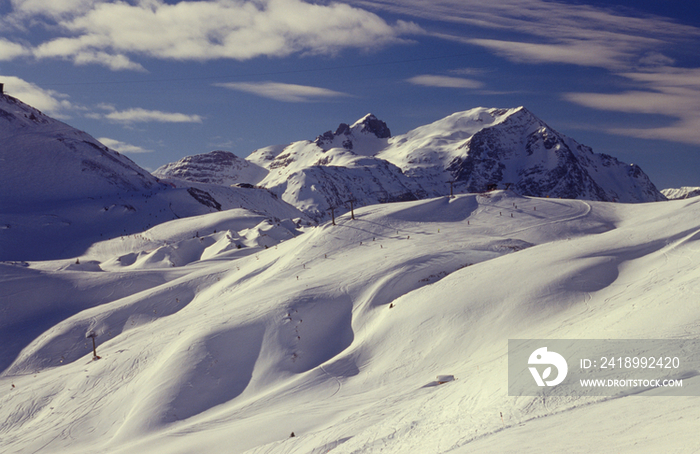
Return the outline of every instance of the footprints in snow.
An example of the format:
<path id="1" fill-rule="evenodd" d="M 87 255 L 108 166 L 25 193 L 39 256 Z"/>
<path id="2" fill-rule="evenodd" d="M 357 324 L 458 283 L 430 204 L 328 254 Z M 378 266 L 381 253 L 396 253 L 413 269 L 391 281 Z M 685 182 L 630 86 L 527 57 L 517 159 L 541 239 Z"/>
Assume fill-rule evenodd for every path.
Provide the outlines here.
<path id="1" fill-rule="evenodd" d="M 292 337 L 294 348 L 294 350 L 291 354 L 290 358 L 292 362 L 296 362 L 300 358 L 301 354 L 299 350 L 299 343 L 301 340 L 301 334 L 299 329 L 303 321 L 298 314 L 298 309 L 290 309 L 284 318 L 284 320 L 289 321 L 293 326 Z"/>

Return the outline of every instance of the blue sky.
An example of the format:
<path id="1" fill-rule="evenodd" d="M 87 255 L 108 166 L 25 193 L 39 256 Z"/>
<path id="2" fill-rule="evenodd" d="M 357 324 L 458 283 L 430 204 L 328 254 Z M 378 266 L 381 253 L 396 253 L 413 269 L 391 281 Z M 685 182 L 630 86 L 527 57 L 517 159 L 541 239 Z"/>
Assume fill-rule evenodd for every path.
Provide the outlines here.
<path id="1" fill-rule="evenodd" d="M 693 1 L 580 1 L 562 2 L 535 0 L 350 0 L 343 2 L 288 0 L 120 0 L 0 0 L 0 78 L 8 93 L 92 135 L 149 170 L 189 155 L 224 149 L 243 157 L 260 147 L 310 138 L 372 112 L 386 122 L 395 136 L 458 111 L 479 107 L 526 107 L 557 130 L 594 149 L 640 165 L 659 188 L 700 185 L 700 8 Z"/>

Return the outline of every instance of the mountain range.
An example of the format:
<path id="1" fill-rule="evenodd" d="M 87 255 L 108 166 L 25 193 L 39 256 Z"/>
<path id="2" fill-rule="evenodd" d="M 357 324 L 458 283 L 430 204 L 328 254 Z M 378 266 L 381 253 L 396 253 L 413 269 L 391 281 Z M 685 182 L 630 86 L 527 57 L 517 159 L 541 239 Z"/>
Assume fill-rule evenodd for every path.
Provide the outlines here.
<path id="1" fill-rule="evenodd" d="M 661 190 L 661 193 L 670 200 L 683 199 L 695 197 L 700 196 L 700 187 L 689 187 L 686 186 L 678 188 L 670 188 Z"/>
<path id="2" fill-rule="evenodd" d="M 639 168 L 593 152 L 547 127 L 524 109 L 478 109 L 460 113 L 393 138 L 386 123 L 370 115 L 309 140 L 257 150 L 245 160 L 225 151 L 194 156 L 152 175 L 92 138 L 10 97 L 0 96 L 0 451 L 4 453 L 109 454 L 288 453 L 408 453 L 465 454 L 489 452 L 700 452 L 696 423 L 700 418 L 700 304 L 700 198 L 639 204 L 584 200 L 604 197 L 626 201 L 663 200 Z M 534 393 L 511 392 L 510 383 L 535 378 L 528 360 L 511 367 L 510 341 L 521 339 L 634 339 L 629 355 L 642 358 L 680 358 L 680 365 L 645 371 L 621 366 L 609 372 L 622 382 L 602 394 L 590 387 L 568 395 L 550 387 Z M 644 371 L 683 385 L 675 388 L 634 383 Z M 626 356 L 612 343 L 590 352 L 592 359 Z M 683 341 L 661 351 L 643 339 Z M 329 206 L 338 206 L 334 223 L 324 221 Z M 342 214 L 349 199 L 360 207 Z M 543 190 L 543 198 L 517 194 Z M 566 357 L 572 372 L 580 362 Z M 603 370 L 584 369 L 591 377 Z M 578 382 L 571 373 L 565 386 Z"/>
<path id="3" fill-rule="evenodd" d="M 258 223 L 265 219 L 277 222 L 286 219 L 311 222 L 305 215 L 267 190 L 232 187 L 191 182 L 181 188 L 161 181 L 123 155 L 105 146 L 88 134 L 50 117 L 10 96 L 0 93 L 0 260 L 45 260 L 79 255 L 96 242 L 143 232 L 156 225 L 177 219 L 232 209 L 243 209 Z"/>
<path id="4" fill-rule="evenodd" d="M 393 138 L 387 124 L 370 113 L 351 125 L 341 123 L 335 131 L 327 131 L 314 139 L 267 147 L 253 151 L 245 160 L 221 151 L 188 157 L 157 169 L 154 174 L 161 178 L 178 178 L 190 181 L 227 185 L 244 184 L 266 188 L 318 221 L 327 219 L 330 208 L 347 208 L 351 199 L 357 205 L 420 199 L 453 193 L 483 192 L 490 188 L 508 188 L 527 196 L 623 202 L 646 202 L 666 200 L 638 165 L 624 163 L 609 155 L 599 154 L 556 131 L 523 107 L 509 109 L 479 108 L 457 113 Z"/>

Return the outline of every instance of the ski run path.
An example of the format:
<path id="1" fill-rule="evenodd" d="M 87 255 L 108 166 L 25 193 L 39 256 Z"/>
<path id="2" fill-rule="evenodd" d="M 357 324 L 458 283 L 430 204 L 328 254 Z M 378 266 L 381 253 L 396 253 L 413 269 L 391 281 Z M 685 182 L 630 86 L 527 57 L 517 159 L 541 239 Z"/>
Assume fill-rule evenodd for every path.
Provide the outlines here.
<path id="1" fill-rule="evenodd" d="M 291 221 L 269 222 L 242 209 L 165 222 L 141 234 L 99 242 L 77 259 L 0 264 L 0 339 L 5 347 L 0 354 L 0 451 L 7 453 L 360 453 L 580 452 L 585 453 L 700 452 L 700 397 L 667 397 L 659 390 L 629 396 L 570 398 L 508 397 L 507 339 L 636 339 L 697 338 L 700 334 L 700 198 L 640 205 L 521 197 L 505 191 L 363 207 L 336 219 L 336 224 L 296 229 Z M 698 371 L 692 371 L 683 386 L 700 387 Z M 436 387 L 436 375 L 453 374 L 456 380 Z M 92 360 L 91 332 L 96 333 L 98 360 Z"/>

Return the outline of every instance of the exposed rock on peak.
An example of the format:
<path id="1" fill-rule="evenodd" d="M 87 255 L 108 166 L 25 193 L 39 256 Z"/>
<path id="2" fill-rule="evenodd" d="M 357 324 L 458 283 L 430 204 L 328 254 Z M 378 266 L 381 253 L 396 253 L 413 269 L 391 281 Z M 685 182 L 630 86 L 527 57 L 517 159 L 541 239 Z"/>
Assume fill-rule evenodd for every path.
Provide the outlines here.
<path id="1" fill-rule="evenodd" d="M 385 122 L 380 120 L 374 115 L 370 113 L 365 116 L 352 125 L 350 129 L 354 131 L 359 128 L 359 132 L 367 134 L 372 134 L 376 137 L 382 139 L 391 137 L 391 133 Z"/>
<path id="2" fill-rule="evenodd" d="M 661 193 L 666 196 L 670 200 L 683 199 L 700 196 L 700 187 L 682 187 L 680 188 L 669 188 L 661 190 Z"/>
<path id="3" fill-rule="evenodd" d="M 257 184 L 267 174 L 266 170 L 251 162 L 241 158 L 230 152 L 217 150 L 208 153 L 185 157 L 179 161 L 161 166 L 153 174 L 162 178 L 177 178 L 189 181 L 223 185 L 227 186 L 237 183 Z"/>
<path id="4" fill-rule="evenodd" d="M 419 127 L 405 134 L 393 137 L 385 123 L 369 113 L 351 125 L 342 122 L 334 132 L 329 130 L 312 141 L 300 141 L 284 146 L 272 146 L 253 152 L 246 160 L 266 169 L 267 173 L 258 184 L 318 220 L 328 217 L 330 207 L 342 207 L 354 198 L 356 205 L 439 196 L 449 194 L 451 184 L 455 192 L 481 192 L 493 187 L 513 189 L 522 195 L 627 202 L 647 202 L 666 199 L 638 166 L 623 163 L 608 155 L 594 153 L 591 149 L 557 132 L 524 107 L 506 109 L 478 108 L 455 113 L 431 124 Z"/>
<path id="5" fill-rule="evenodd" d="M 361 118 L 350 126 L 346 123 L 340 123 L 335 132 L 330 130 L 318 136 L 314 141 L 318 146 L 325 150 L 336 147 L 341 147 L 351 151 L 356 148 L 356 142 L 367 138 L 386 139 L 391 138 L 391 133 L 386 123 L 380 120 L 374 115 L 370 113 Z"/>

